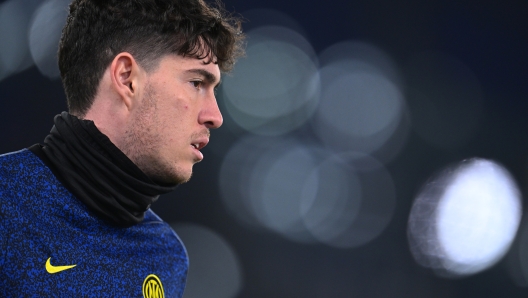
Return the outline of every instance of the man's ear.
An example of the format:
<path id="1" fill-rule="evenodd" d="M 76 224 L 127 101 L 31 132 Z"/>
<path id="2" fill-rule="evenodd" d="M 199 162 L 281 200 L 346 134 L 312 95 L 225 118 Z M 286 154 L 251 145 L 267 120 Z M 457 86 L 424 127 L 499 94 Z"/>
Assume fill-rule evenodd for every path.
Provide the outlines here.
<path id="1" fill-rule="evenodd" d="M 128 109 L 130 110 L 135 101 L 134 99 L 138 96 L 142 75 L 142 70 L 138 65 L 131 53 L 123 52 L 117 55 L 112 62 L 110 67 L 110 71 L 113 89 L 118 93 L 121 99 Z"/>

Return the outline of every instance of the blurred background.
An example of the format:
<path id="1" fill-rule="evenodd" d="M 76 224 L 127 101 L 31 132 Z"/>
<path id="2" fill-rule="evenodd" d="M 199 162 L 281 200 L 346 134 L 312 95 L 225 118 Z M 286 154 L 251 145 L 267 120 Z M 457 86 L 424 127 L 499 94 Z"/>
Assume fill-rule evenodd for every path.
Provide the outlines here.
<path id="1" fill-rule="evenodd" d="M 191 261 L 185 298 L 339 297 L 526 297 L 528 293 L 528 224 L 523 217 L 528 174 L 528 90 L 527 77 L 528 61 L 528 1 L 449 0 L 405 1 L 374 0 L 370 1 L 226 0 L 225 8 L 246 18 L 247 54 L 224 79 L 216 97 L 224 116 L 224 125 L 212 133 L 211 143 L 203 150 L 206 159 L 195 167 L 194 177 L 171 194 L 165 195 L 152 207 L 184 239 Z M 14 151 L 42 141 L 52 126 L 54 116 L 67 108 L 56 64 L 57 43 L 67 12 L 68 0 L 0 0 L 0 152 Z"/>

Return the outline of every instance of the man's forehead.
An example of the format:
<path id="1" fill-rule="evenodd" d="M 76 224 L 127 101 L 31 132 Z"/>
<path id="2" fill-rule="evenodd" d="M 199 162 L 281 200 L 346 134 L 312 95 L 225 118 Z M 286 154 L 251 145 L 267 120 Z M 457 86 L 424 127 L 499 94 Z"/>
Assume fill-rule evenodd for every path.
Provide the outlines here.
<path id="1" fill-rule="evenodd" d="M 164 62 L 170 66 L 185 72 L 191 72 L 206 75 L 206 72 L 213 76 L 211 78 L 219 81 L 221 73 L 218 65 L 212 61 L 207 57 L 204 58 L 179 55 L 173 55 L 169 55 L 162 60 L 162 64 Z"/>

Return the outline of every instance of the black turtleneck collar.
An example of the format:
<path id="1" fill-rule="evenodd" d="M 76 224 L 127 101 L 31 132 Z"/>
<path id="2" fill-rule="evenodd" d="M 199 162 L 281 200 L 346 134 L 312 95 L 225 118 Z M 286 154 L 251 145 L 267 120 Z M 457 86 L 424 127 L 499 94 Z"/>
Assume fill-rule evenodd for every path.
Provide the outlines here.
<path id="1" fill-rule="evenodd" d="M 38 144 L 28 148 L 45 162 L 64 185 L 71 192 L 93 212 L 100 217 L 118 226 L 129 227 L 142 221 L 145 213 L 160 195 L 175 190 L 175 185 L 162 186 L 155 183 L 140 170 L 130 159 L 111 142 L 109 138 L 100 132 L 92 121 L 79 119 L 72 115 L 64 112 L 54 118 L 55 124 L 50 133 L 44 140 L 44 145 Z"/>

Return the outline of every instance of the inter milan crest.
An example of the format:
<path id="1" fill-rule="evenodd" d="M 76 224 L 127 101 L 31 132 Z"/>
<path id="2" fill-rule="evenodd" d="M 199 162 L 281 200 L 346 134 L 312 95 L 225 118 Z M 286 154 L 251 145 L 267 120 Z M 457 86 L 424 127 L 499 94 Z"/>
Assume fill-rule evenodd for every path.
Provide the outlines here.
<path id="1" fill-rule="evenodd" d="M 164 298 L 164 292 L 162 284 L 160 280 L 156 275 L 152 274 L 149 274 L 145 279 L 143 283 L 142 289 L 144 298 Z"/>

